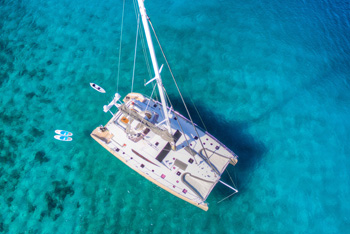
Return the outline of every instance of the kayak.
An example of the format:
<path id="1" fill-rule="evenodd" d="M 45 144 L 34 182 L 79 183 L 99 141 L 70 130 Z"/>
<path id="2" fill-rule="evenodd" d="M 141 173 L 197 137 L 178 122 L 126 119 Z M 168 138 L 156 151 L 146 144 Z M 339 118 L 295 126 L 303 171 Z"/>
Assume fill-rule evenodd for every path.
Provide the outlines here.
<path id="1" fill-rule="evenodd" d="M 106 93 L 104 89 L 98 85 L 94 83 L 90 83 L 90 86 L 99 92 L 104 93 Z"/>

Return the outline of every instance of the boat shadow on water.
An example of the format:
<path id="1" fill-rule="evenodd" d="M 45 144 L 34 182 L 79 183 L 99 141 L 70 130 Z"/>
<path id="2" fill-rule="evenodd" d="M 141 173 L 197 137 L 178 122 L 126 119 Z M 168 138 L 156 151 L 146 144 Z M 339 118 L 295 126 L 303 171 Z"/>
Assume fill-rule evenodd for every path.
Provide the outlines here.
<path id="1" fill-rule="evenodd" d="M 200 103 L 196 102 L 196 106 L 207 129 L 207 131 L 228 147 L 230 149 L 238 155 L 238 162 L 236 166 L 229 165 L 226 170 L 222 175 L 222 179 L 221 180 L 231 184 L 231 177 L 240 193 L 244 193 L 249 184 L 252 172 L 257 166 L 262 159 L 263 155 L 267 152 L 267 149 L 263 143 L 248 133 L 249 123 L 234 121 L 228 121 L 224 116 L 217 114 Z M 202 122 L 196 111 L 195 107 L 191 104 L 187 103 L 189 111 L 191 114 L 193 120 L 196 124 L 205 129 L 202 125 Z M 175 98 L 171 99 L 175 110 L 181 113 L 185 116 L 188 117 L 182 103 Z M 220 194 L 217 196 L 226 196 L 233 191 L 225 186 L 219 185 L 212 192 Z"/>

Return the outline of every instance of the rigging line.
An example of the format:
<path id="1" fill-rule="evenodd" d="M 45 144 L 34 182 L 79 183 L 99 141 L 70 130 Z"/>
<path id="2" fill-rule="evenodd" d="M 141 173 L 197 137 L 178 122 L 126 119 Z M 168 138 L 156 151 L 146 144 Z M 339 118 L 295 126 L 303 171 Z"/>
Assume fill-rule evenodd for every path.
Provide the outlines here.
<path id="1" fill-rule="evenodd" d="M 138 15 L 137 26 L 136 39 L 135 46 L 134 61 L 133 69 L 132 82 L 131 92 L 133 92 L 134 80 L 135 72 L 136 62 L 137 48 L 138 36 L 140 21 L 140 14 Z"/>
<path id="2" fill-rule="evenodd" d="M 146 64 L 147 69 L 148 73 L 149 79 L 152 79 L 152 74 L 148 57 L 147 53 L 147 49 L 146 49 L 144 36 L 142 32 L 141 32 L 140 31 L 142 45 L 143 53 Z M 157 92 L 153 92 L 155 91 L 156 86 L 157 86 L 155 82 L 153 85 L 153 90 L 150 97 L 152 98 L 153 94 L 154 93 L 155 95 L 155 100 L 159 101 L 158 100 L 158 97 Z M 145 78 L 144 80 L 144 85 L 147 82 Z M 142 31 L 143 29 L 141 26 L 140 29 Z"/>
<path id="3" fill-rule="evenodd" d="M 196 133 L 201 144 L 201 147 L 204 149 L 205 155 L 210 163 L 211 165 L 211 163 L 206 150 L 204 147 L 203 142 L 202 142 L 200 137 L 199 136 L 197 129 L 194 125 L 193 121 L 186 104 L 178 86 L 176 81 L 169 64 L 164 52 L 157 36 L 153 26 L 149 17 L 148 16 L 148 20 L 152 29 L 156 39 L 160 48 L 164 58 L 166 62 L 170 72 L 175 84 L 180 96 L 185 108 L 188 115 L 190 119 L 192 125 Z M 214 171 L 216 171 L 215 169 Z"/>
<path id="4" fill-rule="evenodd" d="M 163 56 L 166 62 L 172 77 L 179 93 L 184 104 L 187 112 L 188 112 L 187 107 L 185 103 L 176 81 L 169 64 L 164 52 L 158 38 L 151 22 L 150 18 L 148 17 L 149 22 L 153 31 L 159 46 L 161 50 Z M 205 125 L 203 120 L 193 100 L 190 95 L 190 97 L 189 97 L 203 125 L 203 126 L 207 132 L 207 130 L 206 125 Z"/>
<path id="5" fill-rule="evenodd" d="M 147 50 L 145 44 L 144 34 L 141 32 L 140 31 L 141 42 L 142 44 L 143 52 L 149 76 L 150 80 L 152 78 L 152 74 L 151 70 L 150 65 L 147 54 Z M 133 0 L 135 14 L 135 18 L 137 19 L 139 14 L 140 14 L 139 10 L 138 5 L 135 0 Z M 142 31 L 143 29 L 143 27 L 140 27 L 139 30 Z M 146 81 L 143 82 L 146 83 Z"/>
<path id="6" fill-rule="evenodd" d="M 193 101 L 193 100 L 190 96 L 190 99 L 199 117 L 203 126 L 206 131 L 207 133 L 208 131 L 204 122 L 195 104 Z"/>
<path id="7" fill-rule="evenodd" d="M 151 97 L 149 100 L 145 109 L 145 111 L 147 111 L 150 103 L 151 99 L 156 87 L 156 85 L 154 85 L 153 88 L 152 92 L 150 97 Z"/>
<path id="8" fill-rule="evenodd" d="M 176 118 L 177 121 L 180 127 L 184 137 L 186 141 L 188 146 L 190 146 L 190 145 L 188 141 L 185 133 L 183 129 L 181 124 L 180 123 L 178 119 L 179 119 L 178 116 L 174 110 L 173 106 L 169 97 L 165 89 L 163 88 L 165 94 L 166 94 L 168 101 L 170 105 L 170 109 L 172 109 L 174 114 L 175 114 Z"/>
<path id="9" fill-rule="evenodd" d="M 125 0 L 123 0 L 123 8 L 122 15 L 121 30 L 120 40 L 119 53 L 118 69 L 117 78 L 117 92 L 118 94 L 119 84 L 120 68 L 121 52 L 122 41 L 123 29 L 124 14 L 125 6 Z"/>
<path id="10" fill-rule="evenodd" d="M 179 121 L 179 117 L 175 111 L 174 110 L 173 106 L 169 97 L 165 89 L 164 90 L 164 91 L 170 104 L 170 108 L 172 109 L 174 114 L 175 114 L 177 122 L 181 129 L 181 131 L 184 137 L 188 147 L 190 147 L 190 144 L 182 127 L 181 123 Z M 198 164 L 198 163 L 196 159 L 195 155 L 190 154 L 193 158 L 196 164 Z"/>
<path id="11" fill-rule="evenodd" d="M 135 15 L 136 20 L 137 18 L 138 13 L 139 15 L 139 11 L 138 4 L 136 2 L 136 0 L 133 0 L 134 9 Z"/>
<path id="12" fill-rule="evenodd" d="M 238 192 L 235 192 L 231 194 L 218 202 L 216 203 L 218 204 L 227 199 L 233 195 L 237 193 Z"/>
<path id="13" fill-rule="evenodd" d="M 140 33 L 141 35 L 141 39 L 143 51 L 144 58 L 146 63 L 147 71 L 148 71 L 149 79 L 152 79 L 152 74 L 150 66 L 150 63 L 148 58 L 147 51 L 145 43 L 144 34 L 142 32 Z M 155 98 L 158 102 L 158 96 L 157 92 L 154 92 L 155 96 Z M 156 86 L 156 84 L 153 84 L 153 90 Z M 142 26 L 140 29 L 140 31 L 144 30 Z M 146 83 L 146 79 L 144 79 L 144 83 Z M 153 93 L 153 91 L 151 96 L 152 98 Z"/>
<path id="14" fill-rule="evenodd" d="M 239 182 L 237 180 L 236 174 L 236 171 L 234 167 L 234 175 L 235 181 Z M 239 188 L 236 186 L 235 184 L 236 188 Z M 238 184 L 238 183 L 237 182 L 237 184 Z"/>
<path id="15" fill-rule="evenodd" d="M 145 43 L 144 35 L 141 31 L 145 30 L 141 27 L 139 28 L 140 32 L 141 42 L 143 50 L 143 53 L 146 64 L 147 69 L 149 77 L 149 79 L 152 79 L 152 74 L 150 66 L 150 63 L 148 58 L 147 51 Z M 138 3 L 137 5 L 136 0 L 133 0 L 134 9 L 135 13 L 135 17 L 137 18 L 137 15 L 140 15 L 140 10 L 139 12 Z M 155 94 L 155 98 L 158 102 L 158 96 L 156 91 Z M 153 90 L 155 88 L 156 84 L 154 84 L 153 86 Z M 146 79 L 144 79 L 144 83 L 146 83 Z M 152 98 L 152 95 L 151 96 Z"/>
<path id="16" fill-rule="evenodd" d="M 143 33 L 141 31 L 140 36 L 141 34 L 141 39 L 143 51 L 144 56 L 147 68 L 148 74 L 150 79 L 152 78 L 152 74 L 149 61 L 147 54 L 146 45 L 145 46 L 145 41 Z M 140 29 L 141 30 L 143 30 L 142 26 Z M 144 83 L 146 83 L 145 81 Z"/>
<path id="17" fill-rule="evenodd" d="M 227 172 L 232 183 L 235 187 L 236 189 L 237 187 L 232 178 L 228 170 L 224 170 L 226 171 L 227 171 Z"/>
<path id="18" fill-rule="evenodd" d="M 159 101 L 157 93 L 157 88 L 154 93 L 155 93 L 155 100 L 158 101 Z M 154 83 L 153 88 L 154 90 L 157 85 L 156 83 L 155 83 Z M 152 93 L 152 95 L 153 95 L 153 94 Z M 151 97 L 152 99 L 152 96 Z"/>

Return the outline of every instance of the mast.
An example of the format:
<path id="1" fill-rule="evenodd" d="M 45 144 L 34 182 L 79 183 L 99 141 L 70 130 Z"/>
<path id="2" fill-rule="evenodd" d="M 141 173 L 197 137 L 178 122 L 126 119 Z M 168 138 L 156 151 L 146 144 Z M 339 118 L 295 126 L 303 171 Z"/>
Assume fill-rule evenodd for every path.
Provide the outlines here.
<path id="1" fill-rule="evenodd" d="M 155 75 L 154 79 L 156 79 L 160 97 L 163 109 L 164 116 L 166 124 L 167 124 L 168 132 L 172 135 L 171 127 L 170 126 L 170 122 L 167 109 L 167 105 L 165 95 L 163 90 L 163 86 L 157 61 L 151 36 L 147 19 L 148 17 L 146 13 L 146 10 L 144 6 L 143 0 L 138 0 L 138 3 L 142 20 L 143 25 L 146 37 L 149 50 Z"/>

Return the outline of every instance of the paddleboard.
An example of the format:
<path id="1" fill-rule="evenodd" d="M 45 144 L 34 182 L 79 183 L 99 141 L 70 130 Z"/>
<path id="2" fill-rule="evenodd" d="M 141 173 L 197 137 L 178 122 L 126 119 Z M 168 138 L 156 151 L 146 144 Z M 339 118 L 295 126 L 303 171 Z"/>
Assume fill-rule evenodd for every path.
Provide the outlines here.
<path id="1" fill-rule="evenodd" d="M 70 137 L 59 135 L 55 135 L 54 138 L 61 141 L 72 141 L 72 138 Z"/>
<path id="2" fill-rule="evenodd" d="M 90 83 L 90 86 L 94 89 L 98 91 L 98 92 L 105 93 L 105 90 L 101 87 L 98 85 L 94 83 Z"/>
<path id="3" fill-rule="evenodd" d="M 70 132 L 69 131 L 61 130 L 60 130 L 55 130 L 55 133 L 63 136 L 71 136 L 74 134 Z"/>

